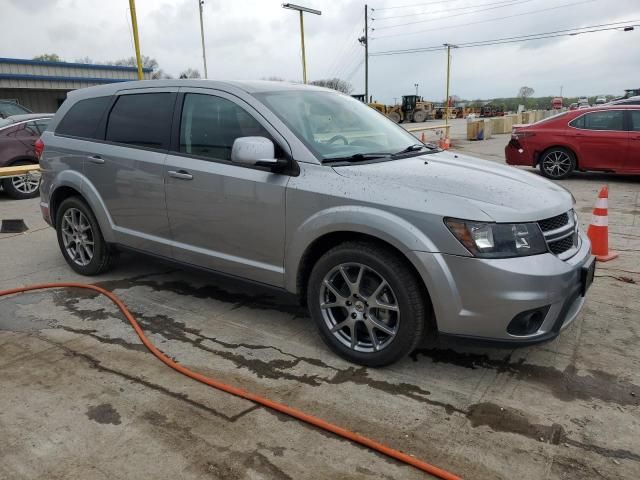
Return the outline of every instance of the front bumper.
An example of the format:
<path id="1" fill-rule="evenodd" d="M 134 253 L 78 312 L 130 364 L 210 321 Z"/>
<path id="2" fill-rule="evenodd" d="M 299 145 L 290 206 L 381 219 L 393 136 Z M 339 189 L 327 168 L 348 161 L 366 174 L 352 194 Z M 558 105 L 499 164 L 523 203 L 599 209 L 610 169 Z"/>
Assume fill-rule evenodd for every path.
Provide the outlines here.
<path id="1" fill-rule="evenodd" d="M 414 252 L 420 261 L 419 269 L 431 296 L 438 329 L 441 334 L 468 337 L 513 345 L 535 343 L 553 338 L 576 318 L 584 303 L 582 294 L 581 269 L 591 259 L 589 239 L 580 231 L 580 246 L 575 255 L 564 261 L 550 253 L 526 257 L 506 259 L 483 259 L 435 253 Z M 508 324 L 521 312 L 548 307 L 545 317 L 537 331 L 526 335 L 513 335 L 507 332 Z"/>

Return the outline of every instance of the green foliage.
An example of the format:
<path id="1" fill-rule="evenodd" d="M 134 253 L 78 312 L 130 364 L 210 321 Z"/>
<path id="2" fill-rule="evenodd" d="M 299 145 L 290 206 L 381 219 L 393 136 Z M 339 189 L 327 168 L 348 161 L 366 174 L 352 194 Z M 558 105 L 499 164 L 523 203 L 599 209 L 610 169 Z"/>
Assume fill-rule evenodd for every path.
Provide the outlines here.
<path id="1" fill-rule="evenodd" d="M 49 54 L 50 53 L 46 53 L 33 57 L 33 60 L 44 61 L 50 61 L 63 62 L 64 60 L 57 54 L 53 53 Z"/>

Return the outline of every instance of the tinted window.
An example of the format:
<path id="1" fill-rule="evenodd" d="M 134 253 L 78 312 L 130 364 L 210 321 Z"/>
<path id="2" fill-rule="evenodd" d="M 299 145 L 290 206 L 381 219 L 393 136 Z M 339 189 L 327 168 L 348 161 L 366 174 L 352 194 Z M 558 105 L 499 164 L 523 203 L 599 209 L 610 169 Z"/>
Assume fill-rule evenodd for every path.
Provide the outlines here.
<path id="1" fill-rule="evenodd" d="M 106 96 L 82 100 L 78 102 L 67 112 L 58 125 L 55 132 L 56 134 L 73 136 L 84 138 L 97 138 L 97 128 L 104 112 L 111 100 L 111 97 Z"/>
<path id="2" fill-rule="evenodd" d="M 589 113 L 584 116 L 583 125 L 581 128 L 592 130 L 612 130 L 623 131 L 623 118 L 624 116 L 623 111 L 618 110 L 616 111 L 606 111 Z"/>
<path id="3" fill-rule="evenodd" d="M 235 139 L 239 137 L 250 136 L 257 136 L 270 137 L 267 131 L 246 111 L 234 103 L 226 99 L 209 95 L 195 94 L 186 94 L 183 106 L 180 133 L 180 152 L 195 155 L 225 160 L 230 160 L 232 146 Z"/>
<path id="4" fill-rule="evenodd" d="M 15 115 L 19 115 L 27 113 L 31 113 L 29 110 L 15 103 L 11 102 L 0 102 L 0 114 L 4 117 Z"/>
<path id="5" fill-rule="evenodd" d="M 166 149 L 169 144 L 170 129 L 175 97 L 175 93 L 151 93 L 147 94 L 137 94 L 121 95 L 116 102 L 111 112 L 107 123 L 106 140 L 121 143 L 151 148 Z"/>
<path id="6" fill-rule="evenodd" d="M 640 131 L 640 110 L 632 110 L 631 112 L 630 110 L 631 120 L 631 130 L 634 131 Z"/>

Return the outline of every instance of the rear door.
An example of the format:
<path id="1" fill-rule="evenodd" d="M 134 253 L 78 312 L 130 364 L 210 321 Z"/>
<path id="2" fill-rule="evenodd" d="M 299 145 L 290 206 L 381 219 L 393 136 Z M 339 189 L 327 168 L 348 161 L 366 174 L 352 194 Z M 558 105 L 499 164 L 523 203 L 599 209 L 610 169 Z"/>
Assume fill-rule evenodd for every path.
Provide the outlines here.
<path id="1" fill-rule="evenodd" d="M 150 89 L 123 91 L 115 97 L 107 115 L 103 120 L 100 127 L 104 132 L 104 142 L 94 142 L 84 162 L 84 174 L 98 192 L 112 219 L 114 235 L 117 243 L 166 257 L 171 255 L 169 224 L 166 209 L 164 186 L 164 165 L 169 145 L 171 124 L 177 91 Z"/>
<path id="2" fill-rule="evenodd" d="M 629 135 L 629 152 L 627 162 L 624 169 L 626 171 L 631 171 L 636 172 L 640 171 L 640 110 L 628 110 L 630 130 Z"/>
<path id="3" fill-rule="evenodd" d="M 586 113 L 570 122 L 568 135 L 575 137 L 579 167 L 584 169 L 603 170 L 621 170 L 627 161 L 629 141 L 629 135 L 624 126 L 624 110 L 604 110 Z"/>
<path id="4" fill-rule="evenodd" d="M 231 148 L 236 137 L 261 136 L 274 140 L 283 155 L 282 144 L 288 149 L 284 140 L 253 108 L 235 96 L 219 91 L 184 88 L 180 97 L 172 151 L 168 157 L 166 165 L 166 191 L 167 207 L 174 244 L 174 258 L 180 261 L 273 285 L 283 286 L 283 267 L 285 232 L 285 190 L 290 176 L 271 172 L 265 168 L 243 166 L 231 162 Z"/>

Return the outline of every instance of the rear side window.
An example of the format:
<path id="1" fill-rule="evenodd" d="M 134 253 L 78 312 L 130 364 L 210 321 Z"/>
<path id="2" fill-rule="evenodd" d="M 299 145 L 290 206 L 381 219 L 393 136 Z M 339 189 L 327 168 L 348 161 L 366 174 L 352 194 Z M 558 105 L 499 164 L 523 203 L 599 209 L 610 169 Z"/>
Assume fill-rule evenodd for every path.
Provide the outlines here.
<path id="1" fill-rule="evenodd" d="M 60 135 L 64 135 L 83 138 L 98 138 L 97 133 L 99 124 L 105 111 L 111 100 L 111 96 L 104 96 L 81 100 L 72 106 L 57 126 L 55 133 Z"/>
<path id="2" fill-rule="evenodd" d="M 128 94 L 120 96 L 112 109 L 107 123 L 106 140 L 114 142 L 156 149 L 168 149 L 175 97 L 175 93 L 146 93 L 144 94 Z"/>
<path id="3" fill-rule="evenodd" d="M 612 111 L 590 112 L 571 122 L 571 125 L 577 128 L 592 130 L 599 130 L 620 131 L 624 130 L 623 124 L 624 112 L 620 110 L 610 110 Z"/>

